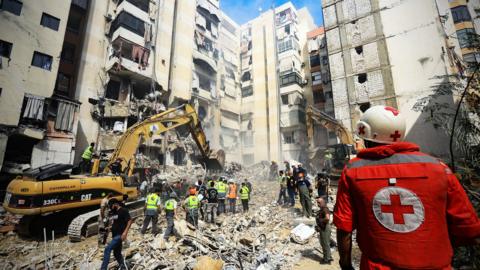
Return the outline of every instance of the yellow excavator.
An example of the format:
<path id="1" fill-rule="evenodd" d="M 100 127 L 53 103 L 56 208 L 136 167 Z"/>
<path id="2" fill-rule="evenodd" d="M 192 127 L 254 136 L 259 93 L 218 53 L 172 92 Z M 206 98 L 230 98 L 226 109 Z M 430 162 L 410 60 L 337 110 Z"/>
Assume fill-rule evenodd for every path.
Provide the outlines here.
<path id="1" fill-rule="evenodd" d="M 354 140 L 351 132 L 336 119 L 328 114 L 312 106 L 308 106 L 306 111 L 307 119 L 307 132 L 309 138 L 313 138 L 314 132 L 314 124 L 317 123 L 329 130 L 335 132 L 341 143 L 339 144 L 329 145 L 327 149 L 332 155 L 332 169 L 331 176 L 334 178 L 338 178 L 343 168 L 348 161 L 355 156 L 357 150 L 359 150 L 359 146 L 358 141 Z M 316 153 L 320 151 L 312 150 L 311 151 Z"/>
<path id="2" fill-rule="evenodd" d="M 128 196 L 127 206 L 132 209 L 137 209 L 130 214 L 134 216 L 141 213 L 138 209 L 143 206 L 143 201 L 135 201 L 139 197 L 137 186 L 128 186 L 126 179 L 132 175 L 135 165 L 135 156 L 139 146 L 156 135 L 182 127 L 187 127 L 198 147 L 201 154 L 201 161 L 207 169 L 216 170 L 222 170 L 225 160 L 225 155 L 222 150 L 213 151 L 210 147 L 196 112 L 191 105 L 186 104 L 176 108 L 173 108 L 149 118 L 130 127 L 122 136 L 102 173 L 98 173 L 99 159 L 94 161 L 91 175 L 69 175 L 64 172 L 73 166 L 62 164 L 52 164 L 30 170 L 10 182 L 8 186 L 3 206 L 8 212 L 24 215 L 25 220 L 18 229 L 22 233 L 28 233 L 31 221 L 35 217 L 65 210 L 97 209 L 101 201 L 108 193 L 112 193 L 115 198 L 123 200 Z M 96 224 L 92 225 L 91 221 L 97 221 L 99 211 L 95 210 L 81 215 L 73 219 L 69 226 L 68 231 L 71 240 L 79 241 L 82 235 L 96 233 Z M 110 165 L 120 158 L 124 174 L 114 175 L 110 173 Z"/>

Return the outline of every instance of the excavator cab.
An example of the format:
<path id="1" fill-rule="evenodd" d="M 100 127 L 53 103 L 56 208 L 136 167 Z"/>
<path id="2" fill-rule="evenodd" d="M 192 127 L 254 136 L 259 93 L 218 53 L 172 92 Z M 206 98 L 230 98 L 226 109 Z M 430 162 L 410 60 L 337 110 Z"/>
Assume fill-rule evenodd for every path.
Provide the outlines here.
<path id="1" fill-rule="evenodd" d="M 349 160 L 355 157 L 356 153 L 356 151 L 353 145 L 349 144 L 337 144 L 329 146 L 330 151 L 332 154 L 333 158 L 332 162 L 333 162 L 332 166 L 336 169 L 342 170 Z"/>

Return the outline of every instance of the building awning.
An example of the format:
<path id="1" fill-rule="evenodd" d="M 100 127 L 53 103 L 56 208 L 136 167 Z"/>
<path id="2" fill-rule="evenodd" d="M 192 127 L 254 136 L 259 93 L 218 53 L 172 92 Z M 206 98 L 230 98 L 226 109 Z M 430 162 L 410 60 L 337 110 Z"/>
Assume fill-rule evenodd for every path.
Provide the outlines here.
<path id="1" fill-rule="evenodd" d="M 197 7 L 199 7 L 203 9 L 207 12 L 210 13 L 212 19 L 215 20 L 216 20 L 217 23 L 220 22 L 220 18 L 219 9 L 212 4 L 207 0 L 197 0 Z"/>
<path id="2" fill-rule="evenodd" d="M 201 64 L 208 66 L 208 67 L 212 73 L 216 73 L 216 66 L 217 68 L 215 61 L 206 55 L 195 50 L 194 49 L 193 54 L 194 61 L 196 64 L 203 65 Z"/>

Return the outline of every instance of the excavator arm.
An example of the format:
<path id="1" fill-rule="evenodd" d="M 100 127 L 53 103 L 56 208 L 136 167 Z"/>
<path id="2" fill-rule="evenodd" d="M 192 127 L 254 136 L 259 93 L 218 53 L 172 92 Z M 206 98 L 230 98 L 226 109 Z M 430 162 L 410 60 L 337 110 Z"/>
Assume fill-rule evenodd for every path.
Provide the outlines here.
<path id="1" fill-rule="evenodd" d="M 349 130 L 344 126 L 336 119 L 326 113 L 319 110 L 312 106 L 309 106 L 306 111 L 307 119 L 307 132 L 309 138 L 313 138 L 314 123 L 318 123 L 325 127 L 326 129 L 334 131 L 340 140 L 342 144 L 346 144 L 355 145 L 355 142 Z"/>
<path id="2" fill-rule="evenodd" d="M 135 163 L 135 155 L 139 146 L 143 143 L 152 138 L 153 135 L 158 135 L 182 126 L 187 125 L 191 134 L 199 149 L 206 167 L 210 169 L 219 170 L 223 168 L 225 157 L 225 153 L 221 150 L 215 152 L 210 149 L 209 143 L 202 128 L 197 114 L 192 106 L 188 104 L 185 104 L 176 108 L 169 109 L 166 111 L 151 117 L 130 127 L 123 135 L 120 139 L 107 165 L 104 170 L 104 174 L 110 171 L 110 165 L 118 159 L 122 159 L 122 168 L 126 168 L 128 175 L 132 174 Z"/>

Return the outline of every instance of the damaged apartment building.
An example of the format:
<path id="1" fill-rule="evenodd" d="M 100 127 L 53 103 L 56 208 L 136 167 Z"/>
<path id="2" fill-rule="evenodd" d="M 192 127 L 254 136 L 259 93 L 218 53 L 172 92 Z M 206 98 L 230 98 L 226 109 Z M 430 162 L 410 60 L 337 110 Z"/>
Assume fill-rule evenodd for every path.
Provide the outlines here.
<path id="1" fill-rule="evenodd" d="M 335 108 L 335 116 L 349 129 L 353 130 L 362 112 L 374 105 L 384 105 L 396 107 L 405 113 L 407 120 L 407 129 L 406 140 L 418 143 L 424 151 L 443 158 L 448 152 L 448 137 L 439 131 L 437 127 L 428 121 L 431 113 L 412 109 L 419 100 L 426 97 L 437 91 L 450 75 L 462 76 L 465 63 L 478 61 L 478 54 L 473 48 L 467 37 L 468 33 L 478 32 L 472 20 L 474 11 L 479 9 L 478 1 L 457 0 L 453 1 L 439 0 L 417 1 L 413 0 L 393 1 L 369 0 L 344 0 L 338 1 L 326 0 L 322 1 L 333 97 Z M 426 103 L 440 102 L 452 107 L 455 100 L 454 96 L 444 95 L 435 99 L 425 100 Z"/>
<path id="2" fill-rule="evenodd" d="M 19 174 L 26 169 L 52 163 L 73 163 L 75 150 L 78 115 L 80 104 L 75 95 L 76 91 L 75 85 L 81 51 L 83 24 L 82 18 L 87 8 L 87 1 L 77 0 L 72 1 L 56 0 L 23 1 L 13 0 L 5 0 L 0 2 L 0 20 L 3 24 L 0 28 L 0 166 L 3 177 L 10 179 L 12 175 Z"/>

